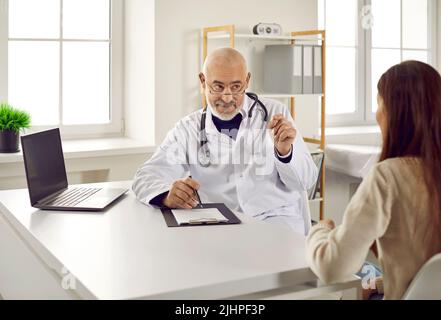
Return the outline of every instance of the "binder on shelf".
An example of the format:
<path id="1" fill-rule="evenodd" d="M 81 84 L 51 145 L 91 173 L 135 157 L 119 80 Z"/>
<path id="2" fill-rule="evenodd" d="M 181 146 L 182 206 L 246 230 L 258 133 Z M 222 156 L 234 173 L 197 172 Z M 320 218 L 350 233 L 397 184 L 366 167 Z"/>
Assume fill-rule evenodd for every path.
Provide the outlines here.
<path id="1" fill-rule="evenodd" d="M 302 81 L 303 73 L 303 53 L 302 46 L 298 45 L 294 45 L 292 46 L 293 54 L 293 66 L 292 83 L 291 85 L 292 89 L 292 93 L 299 94 L 303 93 L 303 85 Z"/>
<path id="2" fill-rule="evenodd" d="M 263 88 L 265 93 L 286 94 L 303 94 L 303 89 L 302 77 L 303 73 L 303 64 L 302 60 L 303 52 L 301 45 L 266 45 L 264 53 L 264 79 Z"/>
<path id="3" fill-rule="evenodd" d="M 314 65 L 313 76 L 313 93 L 316 94 L 321 94 L 323 93 L 322 82 L 322 47 L 320 46 L 314 46 L 313 49 L 314 53 L 313 60 Z"/>
<path id="4" fill-rule="evenodd" d="M 308 199 L 313 201 L 316 197 L 318 192 L 320 192 L 320 182 L 324 157 L 324 152 L 320 150 L 321 151 L 312 152 L 311 155 L 313 160 L 317 167 L 318 171 L 318 175 L 316 180 L 314 184 L 308 191 Z"/>
<path id="5" fill-rule="evenodd" d="M 313 46 L 303 45 L 303 94 L 312 94 L 313 92 Z"/>

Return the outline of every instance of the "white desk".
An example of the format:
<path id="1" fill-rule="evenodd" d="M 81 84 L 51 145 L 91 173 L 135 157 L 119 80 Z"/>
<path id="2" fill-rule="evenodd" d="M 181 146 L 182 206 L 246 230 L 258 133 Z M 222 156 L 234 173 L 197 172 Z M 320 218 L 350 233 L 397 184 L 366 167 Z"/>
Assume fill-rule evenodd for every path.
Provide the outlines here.
<path id="1" fill-rule="evenodd" d="M 302 236 L 276 226 L 239 214 L 242 225 L 202 226 L 178 228 L 168 228 L 160 212 L 138 202 L 131 191 L 122 199 L 103 213 L 81 213 L 41 211 L 30 207 L 27 189 L 0 191 L 0 293 L 4 298 L 57 299 L 215 299 L 249 295 L 269 290 L 274 295 L 282 293 L 273 291 L 317 279 L 306 264 L 304 240 Z M 75 287 L 65 291 L 61 285 L 66 283 L 66 269 L 75 277 Z M 104 185 L 116 187 L 130 187 L 131 182 L 113 182 Z M 311 288 L 311 295 L 329 291 L 329 285 L 326 290 L 317 287 Z M 333 287 L 332 291 L 355 285 L 347 283 L 342 287 Z"/>

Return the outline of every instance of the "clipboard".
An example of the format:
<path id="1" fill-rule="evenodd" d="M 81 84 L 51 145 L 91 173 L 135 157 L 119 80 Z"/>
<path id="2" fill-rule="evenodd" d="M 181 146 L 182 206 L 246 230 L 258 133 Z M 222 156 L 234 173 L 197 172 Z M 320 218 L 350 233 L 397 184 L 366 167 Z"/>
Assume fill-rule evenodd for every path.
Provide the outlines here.
<path id="1" fill-rule="evenodd" d="M 222 203 L 204 203 L 202 208 L 199 204 L 196 208 L 197 209 L 212 208 L 216 208 L 229 220 L 225 222 L 209 221 L 203 221 L 187 224 L 179 225 L 176 220 L 170 208 L 161 208 L 162 213 L 165 221 L 168 227 L 183 227 L 200 226 L 217 225 L 221 225 L 240 224 L 241 220 L 226 206 Z"/>

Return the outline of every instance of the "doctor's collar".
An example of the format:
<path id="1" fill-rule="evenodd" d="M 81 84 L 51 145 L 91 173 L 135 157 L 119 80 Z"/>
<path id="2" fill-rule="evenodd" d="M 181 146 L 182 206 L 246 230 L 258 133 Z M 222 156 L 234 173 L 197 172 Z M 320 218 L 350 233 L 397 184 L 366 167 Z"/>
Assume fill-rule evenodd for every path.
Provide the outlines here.
<path id="1" fill-rule="evenodd" d="M 242 107 L 241 107 L 239 112 L 242 114 L 243 119 L 245 119 L 248 115 L 248 113 L 252 104 L 250 100 L 252 99 L 246 95 L 245 94 L 245 98 L 244 96 Z"/>

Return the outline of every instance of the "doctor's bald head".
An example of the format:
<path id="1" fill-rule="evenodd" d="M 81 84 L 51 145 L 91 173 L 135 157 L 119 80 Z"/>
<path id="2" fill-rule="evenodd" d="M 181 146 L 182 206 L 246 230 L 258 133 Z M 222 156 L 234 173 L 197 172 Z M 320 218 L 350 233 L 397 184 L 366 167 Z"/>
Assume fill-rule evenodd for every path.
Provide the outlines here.
<path id="1" fill-rule="evenodd" d="M 209 106 L 214 115 L 223 120 L 228 120 L 235 117 L 243 106 L 245 89 L 247 89 L 251 75 L 247 70 L 246 60 L 240 52 L 231 48 L 220 48 L 208 55 L 204 63 L 203 72 L 199 74 L 202 89 L 206 97 Z"/>
<path id="2" fill-rule="evenodd" d="M 236 70 L 240 71 L 246 75 L 247 73 L 247 66 L 246 61 L 242 54 L 238 51 L 232 48 L 225 47 L 217 49 L 208 55 L 204 63 L 203 70 L 203 74 L 207 76 L 212 72 L 217 72 L 218 67 L 222 69 L 228 68 L 232 68 Z"/>

